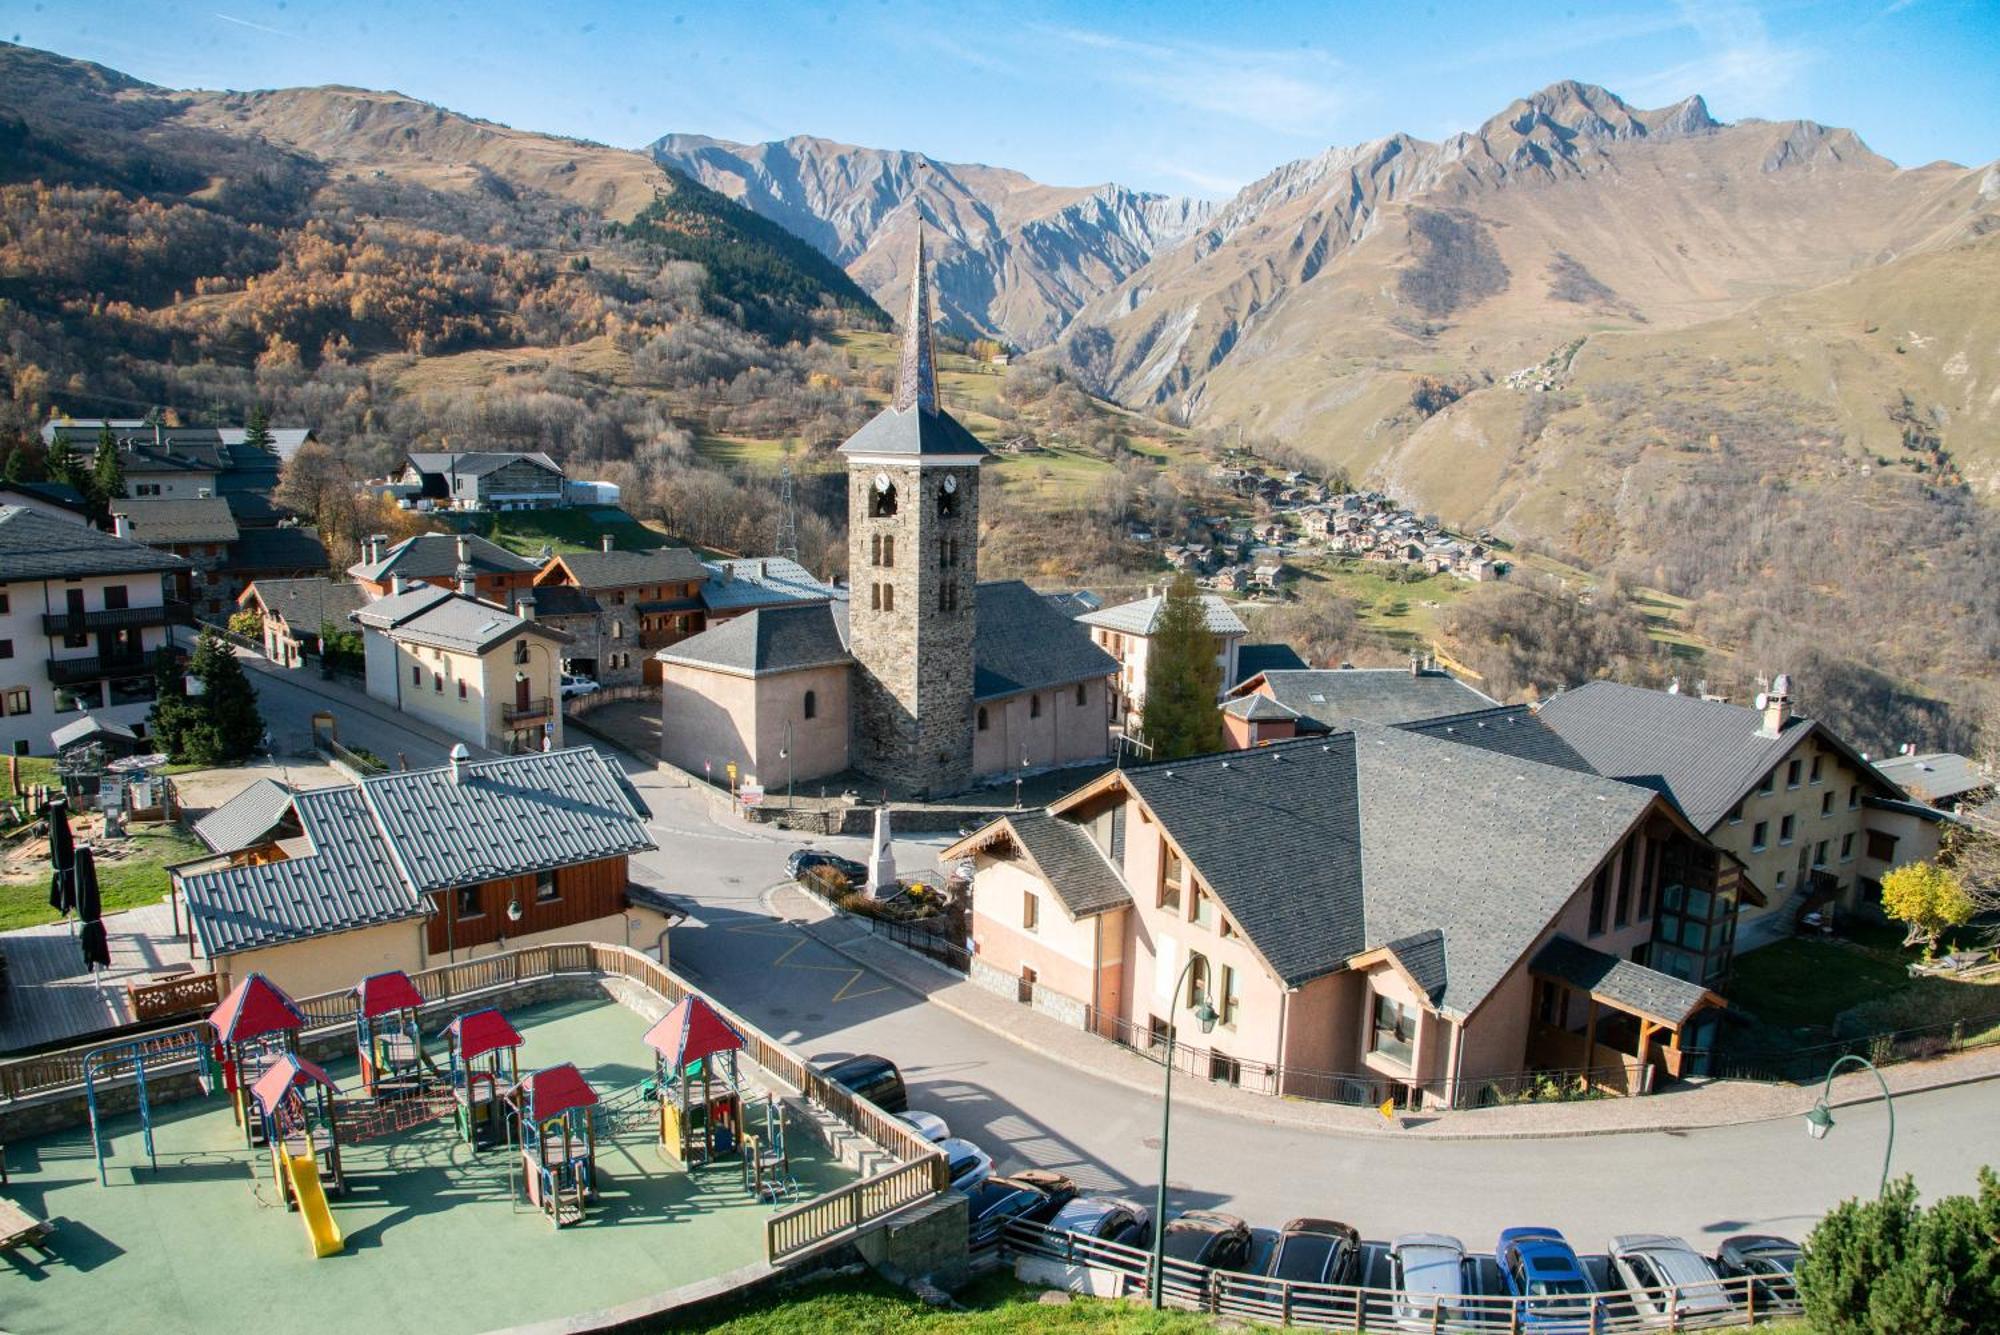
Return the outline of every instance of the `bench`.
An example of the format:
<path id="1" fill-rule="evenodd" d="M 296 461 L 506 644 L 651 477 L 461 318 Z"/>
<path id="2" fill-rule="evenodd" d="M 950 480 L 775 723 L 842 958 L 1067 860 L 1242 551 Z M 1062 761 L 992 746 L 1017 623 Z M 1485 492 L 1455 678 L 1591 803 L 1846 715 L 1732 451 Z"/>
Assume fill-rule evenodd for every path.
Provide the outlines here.
<path id="1" fill-rule="evenodd" d="M 0 1253 L 27 1245 L 43 1250 L 47 1238 L 55 1230 L 53 1224 L 30 1215 L 12 1200 L 0 1199 Z"/>

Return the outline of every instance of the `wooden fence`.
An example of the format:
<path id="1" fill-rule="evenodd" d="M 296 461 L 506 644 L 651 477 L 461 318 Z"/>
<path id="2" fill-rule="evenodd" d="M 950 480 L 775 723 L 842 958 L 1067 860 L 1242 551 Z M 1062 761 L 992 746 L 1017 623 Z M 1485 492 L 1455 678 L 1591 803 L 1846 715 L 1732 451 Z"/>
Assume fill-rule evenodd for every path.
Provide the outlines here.
<path id="1" fill-rule="evenodd" d="M 906 1123 L 828 1079 L 808 1061 L 722 1006 L 704 997 L 745 1038 L 745 1057 L 792 1088 L 854 1133 L 884 1149 L 899 1162 L 896 1167 L 774 1215 L 766 1235 L 772 1263 L 788 1259 L 945 1190 L 949 1180 L 944 1155 Z M 507 989 L 522 982 L 562 975 L 622 977 L 643 986 L 671 1006 L 697 990 L 657 961 L 625 946 L 576 941 L 519 949 L 418 972 L 411 979 L 428 1005 Z M 0 1062 L 0 1102 L 81 1090 L 86 1053 L 108 1045 L 101 1043 Z M 352 989 L 295 999 L 313 1035 L 353 1023 L 356 999 Z M 135 1037 L 131 1042 L 162 1053 L 207 1029 L 205 1020 Z M 189 1058 L 147 1065 L 149 1076 L 192 1065 Z M 128 1069 L 121 1061 L 103 1072 L 114 1076 Z"/>
<path id="2" fill-rule="evenodd" d="M 211 1011 L 222 999 L 217 975 L 213 973 L 180 975 L 160 982 L 127 984 L 128 999 L 135 1021 L 144 1022 Z"/>

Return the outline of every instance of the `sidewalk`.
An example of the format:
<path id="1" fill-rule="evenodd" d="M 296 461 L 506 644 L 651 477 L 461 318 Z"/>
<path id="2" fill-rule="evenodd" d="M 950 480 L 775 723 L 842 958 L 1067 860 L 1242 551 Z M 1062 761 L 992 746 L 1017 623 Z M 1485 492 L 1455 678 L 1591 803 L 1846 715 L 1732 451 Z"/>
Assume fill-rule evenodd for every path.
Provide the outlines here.
<path id="1" fill-rule="evenodd" d="M 1283 1126 L 1343 1135 L 1465 1140 L 1544 1138 L 1686 1131 L 1803 1116 L 1818 1099 L 1819 1089 L 1722 1080 L 1651 1096 L 1406 1114 L 1393 1126 L 1374 1109 L 1269 1097 L 1183 1076 L 1176 1082 L 1175 1099 L 1207 1110 Z M 1144 1094 L 1157 1095 L 1162 1081 L 1159 1066 L 1123 1047 L 1064 1024 L 989 991 L 869 933 L 859 922 L 829 909 L 788 883 L 769 893 L 774 910 L 822 944 L 923 999 L 1068 1068 L 1080 1070 Z M 1899 1095 L 2000 1077 L 2000 1046 L 1948 1058 L 1895 1065 L 1882 1071 L 1893 1093 Z M 1863 1070 L 1836 1079 L 1831 1106 L 1881 1101 L 1880 1085 Z"/>

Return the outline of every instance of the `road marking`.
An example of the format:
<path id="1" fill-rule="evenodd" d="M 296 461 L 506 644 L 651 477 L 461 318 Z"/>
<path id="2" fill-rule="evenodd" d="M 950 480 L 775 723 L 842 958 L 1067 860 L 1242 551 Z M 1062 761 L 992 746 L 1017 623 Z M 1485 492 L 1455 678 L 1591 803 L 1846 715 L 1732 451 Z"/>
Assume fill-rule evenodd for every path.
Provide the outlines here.
<path id="1" fill-rule="evenodd" d="M 825 972 L 846 975 L 846 979 L 836 991 L 831 1000 L 836 1003 L 848 1000 L 855 1000 L 892 990 L 887 983 L 859 992 L 851 990 L 867 976 L 868 971 L 859 967 L 791 962 L 791 957 L 807 946 L 816 943 L 813 938 L 801 932 L 796 942 L 772 961 L 771 967 L 781 967 L 807 971 Z"/>

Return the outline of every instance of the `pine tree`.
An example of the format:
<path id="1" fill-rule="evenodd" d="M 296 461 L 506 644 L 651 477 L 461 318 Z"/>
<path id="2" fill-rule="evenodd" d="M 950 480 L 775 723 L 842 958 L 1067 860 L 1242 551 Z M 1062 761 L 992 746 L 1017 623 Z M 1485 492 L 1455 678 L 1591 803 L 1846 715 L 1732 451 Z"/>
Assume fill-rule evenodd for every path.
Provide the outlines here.
<path id="1" fill-rule="evenodd" d="M 1168 760 L 1222 749 L 1221 717 L 1217 705 L 1221 684 L 1216 637 L 1206 628 L 1205 604 L 1191 576 L 1182 572 L 1168 588 L 1151 635 L 1143 715 L 1144 735 L 1155 760 Z"/>
<path id="2" fill-rule="evenodd" d="M 202 688 L 199 697 L 191 700 L 193 711 L 184 744 L 188 761 L 205 765 L 229 764 L 248 758 L 257 748 L 264 734 L 264 724 L 256 704 L 256 695 L 241 664 L 225 642 L 210 629 L 204 629 L 190 660 L 189 672 Z"/>
<path id="3" fill-rule="evenodd" d="M 261 404 L 252 409 L 248 419 L 244 443 L 248 446 L 267 451 L 274 449 L 275 441 L 269 426 L 269 415 Z"/>
<path id="4" fill-rule="evenodd" d="M 186 760 L 186 734 L 193 706 L 186 692 L 184 672 L 177 655 L 170 646 L 159 650 L 155 656 L 154 682 L 155 686 L 154 701 L 148 716 L 149 739 L 161 751 L 178 763 Z"/>
<path id="5" fill-rule="evenodd" d="M 107 508 L 112 500 L 125 497 L 126 491 L 123 463 L 116 441 L 107 425 L 100 432 L 91 471 L 88 493 L 100 508 Z"/>
<path id="6" fill-rule="evenodd" d="M 80 493 L 87 493 L 83 468 L 65 439 L 59 437 L 48 449 L 46 460 L 46 471 L 49 481 L 70 485 Z"/>
<path id="7" fill-rule="evenodd" d="M 35 480 L 32 474 L 34 470 L 33 460 L 25 446 L 15 445 L 6 455 L 4 467 L 4 476 L 6 481 L 12 483 L 21 483 Z"/>

